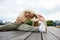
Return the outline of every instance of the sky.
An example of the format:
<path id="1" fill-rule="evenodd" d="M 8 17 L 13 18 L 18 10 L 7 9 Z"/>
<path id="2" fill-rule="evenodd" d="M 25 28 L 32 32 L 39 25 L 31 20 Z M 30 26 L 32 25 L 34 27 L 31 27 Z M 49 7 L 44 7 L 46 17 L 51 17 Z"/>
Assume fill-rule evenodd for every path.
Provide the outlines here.
<path id="1" fill-rule="evenodd" d="M 17 17 L 23 10 L 28 9 L 33 9 L 31 10 L 35 11 L 41 15 L 45 17 L 46 20 L 60 20 L 60 0 L 0 0 L 0 19 L 11 21 L 11 20 L 14 21 L 15 21 Z"/>

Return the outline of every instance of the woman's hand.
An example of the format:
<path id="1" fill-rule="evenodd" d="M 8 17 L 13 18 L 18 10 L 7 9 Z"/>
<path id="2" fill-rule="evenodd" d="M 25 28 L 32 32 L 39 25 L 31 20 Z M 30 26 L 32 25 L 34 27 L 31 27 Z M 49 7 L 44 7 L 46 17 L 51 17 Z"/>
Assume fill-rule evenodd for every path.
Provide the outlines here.
<path id="1" fill-rule="evenodd" d="M 37 19 L 38 17 L 39 21 L 44 22 L 45 20 L 43 16 L 39 15 L 37 15 Z"/>

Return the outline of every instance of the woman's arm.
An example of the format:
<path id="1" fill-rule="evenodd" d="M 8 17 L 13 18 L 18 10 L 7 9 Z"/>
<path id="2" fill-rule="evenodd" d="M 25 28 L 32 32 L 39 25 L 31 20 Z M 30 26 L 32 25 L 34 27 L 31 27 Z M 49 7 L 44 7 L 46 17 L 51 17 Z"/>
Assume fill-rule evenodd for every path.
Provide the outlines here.
<path id="1" fill-rule="evenodd" d="M 23 24 L 26 20 L 27 19 L 23 16 L 21 17 L 17 17 L 16 22 L 18 24 Z"/>
<path id="2" fill-rule="evenodd" d="M 15 24 L 16 23 L 17 24 L 21 24 L 21 20 L 20 17 L 17 17 Z"/>
<path id="3" fill-rule="evenodd" d="M 45 20 L 43 16 L 39 15 L 37 15 L 37 19 L 38 17 L 39 21 L 44 22 Z"/>

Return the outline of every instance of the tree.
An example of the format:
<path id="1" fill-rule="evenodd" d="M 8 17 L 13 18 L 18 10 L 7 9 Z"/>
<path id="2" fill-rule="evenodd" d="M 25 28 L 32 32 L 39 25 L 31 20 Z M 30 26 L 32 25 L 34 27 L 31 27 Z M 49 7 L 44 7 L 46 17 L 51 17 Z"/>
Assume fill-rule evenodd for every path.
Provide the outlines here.
<path id="1" fill-rule="evenodd" d="M 47 26 L 53 26 L 54 25 L 54 21 L 50 20 L 47 21 Z"/>
<path id="2" fill-rule="evenodd" d="M 60 22 L 59 25 L 60 27 Z"/>

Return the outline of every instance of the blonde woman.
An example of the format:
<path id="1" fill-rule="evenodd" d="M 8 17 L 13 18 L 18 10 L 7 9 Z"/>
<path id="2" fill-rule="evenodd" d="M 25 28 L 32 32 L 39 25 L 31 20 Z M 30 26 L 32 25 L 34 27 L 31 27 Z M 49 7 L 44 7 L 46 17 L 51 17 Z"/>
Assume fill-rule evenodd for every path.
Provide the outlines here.
<path id="1" fill-rule="evenodd" d="M 38 14 L 36 14 L 34 12 L 31 11 L 24 11 L 24 15 L 20 17 L 18 16 L 17 20 L 16 21 L 17 24 L 21 24 L 24 23 L 27 19 L 33 19 L 34 17 L 40 20 L 39 21 L 41 21 L 42 23 L 40 23 L 44 25 L 39 27 L 39 30 L 42 31 L 46 32 L 46 23 L 44 17 Z M 38 29 L 38 28 L 35 27 L 31 27 L 31 29 L 34 29 L 34 31 L 36 31 L 36 29 Z M 23 30 L 23 28 L 20 29 L 18 30 Z M 27 28 L 25 29 L 26 30 Z M 21 18 L 19 19 L 19 18 Z M 30 29 L 28 28 L 28 29 Z M 25 27 L 25 26 L 24 26 Z M 27 26 L 26 26 L 27 27 Z M 40 29 L 41 28 L 41 29 Z"/>
<path id="2" fill-rule="evenodd" d="M 31 31 L 32 30 L 33 31 L 33 30 L 36 31 L 36 29 L 38 29 L 39 28 L 31 27 L 31 26 L 30 27 L 25 25 L 24 27 L 21 27 L 19 28 L 20 25 L 24 26 L 22 24 L 24 24 L 26 20 L 27 21 L 27 20 L 30 20 L 34 18 L 36 18 L 39 19 L 39 21 L 45 22 L 45 20 L 43 16 L 39 15 L 34 12 L 33 12 L 29 10 L 25 10 L 25 11 L 23 11 L 22 15 L 19 15 L 16 20 L 15 23 L 10 23 L 10 24 L 3 25 L 2 27 L 0 27 L 0 30 L 12 30 L 13 29 L 13 30 L 18 28 L 19 30 L 26 30 L 27 31 L 27 29 Z M 24 28 L 25 27 L 25 28 Z"/>

